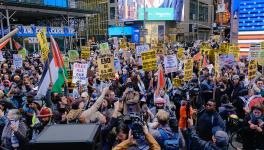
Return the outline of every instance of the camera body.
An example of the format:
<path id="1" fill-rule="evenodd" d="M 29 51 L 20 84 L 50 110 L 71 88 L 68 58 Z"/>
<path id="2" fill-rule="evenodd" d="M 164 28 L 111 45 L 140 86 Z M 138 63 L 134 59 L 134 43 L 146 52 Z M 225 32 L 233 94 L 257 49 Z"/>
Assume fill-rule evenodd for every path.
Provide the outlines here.
<path id="1" fill-rule="evenodd" d="M 133 137 L 136 139 L 141 139 L 139 138 L 144 137 L 143 131 L 144 119 L 142 114 L 132 113 L 129 114 L 124 116 L 123 121 L 124 119 L 125 124 L 129 125 L 128 126 L 132 131 Z"/>

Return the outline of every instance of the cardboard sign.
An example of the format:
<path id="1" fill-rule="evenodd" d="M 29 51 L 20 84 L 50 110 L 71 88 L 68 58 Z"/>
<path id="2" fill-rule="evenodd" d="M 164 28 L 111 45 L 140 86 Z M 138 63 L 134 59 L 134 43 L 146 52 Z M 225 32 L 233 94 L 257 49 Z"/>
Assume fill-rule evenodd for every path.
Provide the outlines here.
<path id="1" fill-rule="evenodd" d="M 113 37 L 113 40 L 114 44 L 113 45 L 114 49 L 118 50 L 119 49 L 118 38 L 117 37 Z"/>
<path id="2" fill-rule="evenodd" d="M 87 60 L 90 58 L 90 47 L 84 46 L 82 46 L 81 49 L 81 58 Z"/>
<path id="3" fill-rule="evenodd" d="M 229 43 L 222 43 L 219 48 L 220 52 L 220 54 L 228 54 L 229 52 L 230 47 L 229 49 L 230 45 Z"/>
<path id="4" fill-rule="evenodd" d="M 176 72 L 177 70 L 177 60 L 176 55 L 167 55 L 164 59 L 165 73 L 168 74 L 166 73 Z"/>
<path id="5" fill-rule="evenodd" d="M 27 55 L 27 50 L 24 48 L 22 48 L 22 49 L 18 51 L 19 52 L 17 53 L 21 55 L 23 60 L 25 60 Z"/>
<path id="6" fill-rule="evenodd" d="M 106 56 L 102 57 L 97 59 L 97 60 L 99 75 L 99 79 L 102 80 L 109 80 L 115 78 L 115 72 L 114 61 L 114 57 L 112 56 Z"/>
<path id="7" fill-rule="evenodd" d="M 136 44 L 134 43 L 129 43 L 129 49 L 134 52 L 136 49 Z"/>
<path id="8" fill-rule="evenodd" d="M 231 66 L 235 64 L 235 59 L 233 54 L 227 54 L 229 55 L 224 54 L 219 56 L 220 65 L 221 69 L 224 65 L 231 65 Z"/>
<path id="9" fill-rule="evenodd" d="M 178 48 L 177 56 L 179 60 L 180 58 L 182 61 L 184 54 L 184 48 Z"/>
<path id="10" fill-rule="evenodd" d="M 141 53 L 144 52 L 148 51 L 149 49 L 149 45 L 141 45 L 136 47 L 136 52 L 137 56 L 141 56 Z"/>
<path id="11" fill-rule="evenodd" d="M 21 55 L 19 54 L 13 54 L 13 62 L 15 69 L 22 68 L 23 66 L 23 60 Z"/>
<path id="12" fill-rule="evenodd" d="M 165 54 L 165 51 L 162 44 L 157 44 L 157 45 L 152 48 L 152 49 L 156 50 L 156 54 L 163 55 Z"/>
<path id="13" fill-rule="evenodd" d="M 71 70 L 67 70 L 68 76 L 68 87 L 73 88 L 75 87 L 75 83 L 72 83 L 73 73 L 73 71 Z"/>
<path id="14" fill-rule="evenodd" d="M 41 50 L 41 56 L 44 61 L 47 60 L 49 51 L 49 48 L 46 35 L 46 31 L 44 27 L 41 32 L 37 33 L 37 37 L 40 44 Z"/>
<path id="15" fill-rule="evenodd" d="M 240 55 L 240 48 L 237 46 L 230 46 L 229 54 L 233 54 L 234 56 L 236 61 L 239 61 Z"/>
<path id="16" fill-rule="evenodd" d="M 69 50 L 68 53 L 68 57 L 69 55 L 70 62 L 75 62 L 79 60 L 79 54 L 77 50 Z"/>
<path id="17" fill-rule="evenodd" d="M 214 61 L 215 59 L 214 64 L 215 69 L 214 67 L 215 71 L 214 69 L 215 73 L 215 77 L 217 77 L 218 76 L 220 72 L 220 68 L 219 55 L 218 53 L 215 53 L 215 58 Z"/>
<path id="18" fill-rule="evenodd" d="M 177 88 L 181 86 L 181 83 L 184 81 L 178 78 L 180 77 L 177 77 L 173 79 L 173 86 Z"/>
<path id="19" fill-rule="evenodd" d="M 193 75 L 193 59 L 187 59 L 186 61 L 185 59 L 184 66 L 184 81 L 188 81 L 192 79 Z"/>
<path id="20" fill-rule="evenodd" d="M 145 71 L 149 71 L 157 69 L 157 64 L 156 51 L 152 50 L 149 51 L 145 52 L 143 52 L 141 53 L 142 63 L 142 69 Z"/>
<path id="21" fill-rule="evenodd" d="M 256 77 L 257 67 L 257 61 L 256 60 L 252 60 L 249 62 L 248 69 L 248 79 L 249 81 L 255 78 Z"/>
<path id="22" fill-rule="evenodd" d="M 86 64 L 74 63 L 73 68 L 73 72 L 72 83 L 75 83 L 80 82 L 82 84 L 86 84 L 87 82 L 87 74 L 88 64 Z"/>
<path id="23" fill-rule="evenodd" d="M 264 41 L 260 43 L 261 50 L 262 49 L 264 49 Z"/>
<path id="24" fill-rule="evenodd" d="M 111 54 L 108 43 L 103 43 L 101 44 L 100 45 L 100 51 L 101 55 L 104 55 Z"/>
<path id="25" fill-rule="evenodd" d="M 68 57 L 64 56 L 63 55 L 64 64 L 67 69 L 70 67 L 69 64 L 70 61 Z"/>

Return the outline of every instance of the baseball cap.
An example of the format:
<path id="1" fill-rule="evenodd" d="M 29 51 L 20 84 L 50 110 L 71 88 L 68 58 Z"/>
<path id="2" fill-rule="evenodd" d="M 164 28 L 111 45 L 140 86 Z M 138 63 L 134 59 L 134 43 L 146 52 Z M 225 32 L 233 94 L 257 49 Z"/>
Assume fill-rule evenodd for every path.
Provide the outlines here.
<path id="1" fill-rule="evenodd" d="M 216 134 L 215 132 L 214 136 L 216 140 L 216 145 L 220 147 L 223 147 L 228 145 L 229 139 L 229 138 L 226 132 L 224 131 L 216 131 Z"/>

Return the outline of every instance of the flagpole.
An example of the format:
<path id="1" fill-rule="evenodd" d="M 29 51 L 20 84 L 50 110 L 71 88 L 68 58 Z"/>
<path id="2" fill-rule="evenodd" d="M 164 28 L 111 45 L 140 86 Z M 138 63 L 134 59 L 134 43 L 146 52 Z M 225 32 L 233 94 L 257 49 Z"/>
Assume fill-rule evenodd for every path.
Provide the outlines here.
<path id="1" fill-rule="evenodd" d="M 47 59 L 48 64 L 48 68 L 51 82 L 53 83 L 52 75 L 51 74 L 50 63 L 49 56 Z"/>

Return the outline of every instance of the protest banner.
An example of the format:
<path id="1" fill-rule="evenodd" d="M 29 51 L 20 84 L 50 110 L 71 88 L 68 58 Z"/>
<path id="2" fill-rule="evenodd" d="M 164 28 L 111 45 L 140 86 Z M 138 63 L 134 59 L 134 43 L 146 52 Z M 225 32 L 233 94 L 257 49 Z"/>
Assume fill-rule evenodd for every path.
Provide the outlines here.
<path id="1" fill-rule="evenodd" d="M 166 55 L 164 59 L 165 73 L 168 74 L 166 73 L 176 72 L 177 70 L 177 60 L 176 55 L 167 55 L 167 57 Z"/>
<path id="2" fill-rule="evenodd" d="M 69 64 L 70 60 L 69 62 L 69 57 L 63 56 L 64 64 L 67 69 L 70 67 Z"/>
<path id="3" fill-rule="evenodd" d="M 185 59 L 184 66 L 184 81 L 188 81 L 192 79 L 193 73 L 193 59 L 187 59 L 186 61 Z"/>
<path id="4" fill-rule="evenodd" d="M 254 50 L 250 49 L 249 54 L 250 52 L 249 56 L 249 60 L 258 59 L 261 51 L 259 50 Z"/>
<path id="5" fill-rule="evenodd" d="M 74 63 L 73 68 L 73 69 L 72 83 L 74 83 L 80 82 L 82 84 L 86 84 L 87 82 L 87 74 L 88 64 L 86 64 Z"/>
<path id="6" fill-rule="evenodd" d="M 149 50 L 149 45 L 138 45 L 140 46 L 136 46 L 136 52 L 137 56 L 141 56 L 141 53 Z"/>
<path id="7" fill-rule="evenodd" d="M 231 66 L 235 64 L 235 59 L 233 54 L 227 54 L 229 55 L 223 54 L 219 56 L 220 67 L 222 68 L 224 65 L 231 65 Z"/>
<path id="8" fill-rule="evenodd" d="M 152 49 L 156 51 L 156 54 L 161 55 L 165 55 L 165 51 L 162 44 L 157 44 L 157 45 L 152 48 Z"/>
<path id="9" fill-rule="evenodd" d="M 19 54 L 13 54 L 13 62 L 15 69 L 22 68 L 23 66 L 23 60 L 21 55 Z"/>
<path id="10" fill-rule="evenodd" d="M 44 61 L 46 61 L 48 58 L 49 48 L 46 35 L 46 29 L 44 28 L 40 31 L 42 32 L 37 33 L 37 37 L 40 44 L 41 50 L 41 56 Z"/>
<path id="11" fill-rule="evenodd" d="M 25 60 L 27 55 L 27 50 L 24 48 L 22 48 L 22 49 L 18 51 L 19 52 L 17 53 L 21 55 L 23 60 Z"/>
<path id="12" fill-rule="evenodd" d="M 180 87 L 182 82 L 184 81 L 181 79 L 178 78 L 180 77 L 175 77 L 173 80 L 173 86 L 176 88 Z"/>
<path id="13" fill-rule="evenodd" d="M 156 51 L 154 50 L 149 50 L 151 51 L 143 52 L 141 53 L 142 63 L 142 69 L 145 71 L 149 71 L 157 69 L 157 64 Z"/>
<path id="14" fill-rule="evenodd" d="M 100 54 L 103 55 L 111 54 L 108 43 L 102 43 L 98 46 L 100 46 Z"/>
<path id="15" fill-rule="evenodd" d="M 229 49 L 230 45 L 229 43 L 228 43 L 222 43 L 219 48 L 220 54 L 228 54 L 229 52 L 230 47 Z"/>
<path id="16" fill-rule="evenodd" d="M 261 50 L 262 49 L 264 49 L 264 41 L 260 43 Z"/>
<path id="17" fill-rule="evenodd" d="M 219 74 L 220 72 L 220 67 L 219 54 L 217 53 L 215 53 L 214 66 L 215 68 L 214 69 L 215 73 L 214 71 L 215 75 L 216 78 Z"/>
<path id="18" fill-rule="evenodd" d="M 256 76 L 257 68 L 257 61 L 255 60 L 250 60 L 248 67 L 248 79 L 249 81 L 253 80 Z"/>
<path id="19" fill-rule="evenodd" d="M 114 58 L 114 65 L 115 71 L 121 71 L 121 67 L 120 60 L 118 58 Z"/>
<path id="20" fill-rule="evenodd" d="M 90 47 L 86 46 L 82 46 L 81 49 L 81 58 L 86 60 L 90 58 Z"/>
<path id="21" fill-rule="evenodd" d="M 180 58 L 182 61 L 184 54 L 184 48 L 178 48 L 177 56 L 179 60 Z"/>
<path id="22" fill-rule="evenodd" d="M 79 60 L 79 54 L 77 50 L 69 50 L 68 53 L 68 57 L 69 55 L 70 62 L 74 62 Z"/>
<path id="23" fill-rule="evenodd" d="M 233 54 L 235 58 L 236 61 L 239 61 L 240 55 L 240 48 L 237 46 L 230 46 L 229 53 L 229 54 Z"/>
<path id="24" fill-rule="evenodd" d="M 114 57 L 109 55 L 107 56 L 97 58 L 98 69 L 99 75 L 99 79 L 102 80 L 109 80 L 115 78 L 115 72 L 114 61 Z"/>

